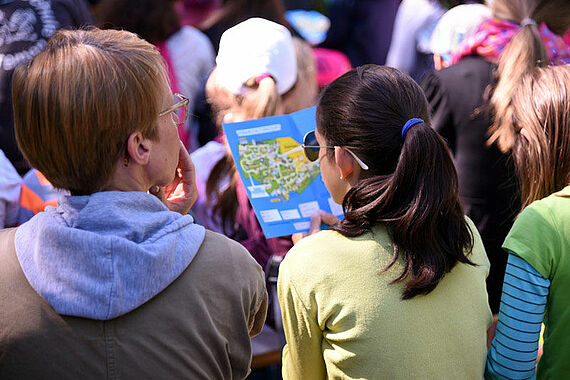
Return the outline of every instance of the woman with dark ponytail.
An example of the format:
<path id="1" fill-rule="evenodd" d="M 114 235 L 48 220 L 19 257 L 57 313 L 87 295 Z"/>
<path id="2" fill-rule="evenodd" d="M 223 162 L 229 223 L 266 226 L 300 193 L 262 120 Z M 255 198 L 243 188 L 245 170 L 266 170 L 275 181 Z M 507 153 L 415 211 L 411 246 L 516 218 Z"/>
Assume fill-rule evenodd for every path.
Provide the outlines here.
<path id="1" fill-rule="evenodd" d="M 317 128 L 305 137 L 305 151 L 309 159 L 319 159 L 324 183 L 335 201 L 343 204 L 346 216 L 328 231 L 322 231 L 303 239 L 292 248 L 281 265 L 278 285 L 287 342 L 283 354 L 283 378 L 444 378 L 479 379 L 483 377 L 486 349 L 486 329 L 492 321 L 485 286 L 489 265 L 481 240 L 472 222 L 464 216 L 458 197 L 458 181 L 454 166 L 445 142 L 430 126 L 427 101 L 420 87 L 406 74 L 388 67 L 366 65 L 350 71 L 331 84 L 322 94 L 317 109 Z"/>

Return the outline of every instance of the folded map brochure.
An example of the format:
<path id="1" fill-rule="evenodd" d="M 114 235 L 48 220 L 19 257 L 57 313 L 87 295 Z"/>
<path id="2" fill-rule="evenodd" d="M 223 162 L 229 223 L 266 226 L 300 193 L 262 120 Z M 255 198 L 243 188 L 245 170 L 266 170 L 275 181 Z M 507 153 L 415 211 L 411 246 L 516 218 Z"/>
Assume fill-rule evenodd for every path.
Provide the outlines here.
<path id="1" fill-rule="evenodd" d="M 297 232 L 308 232 L 311 215 L 319 209 L 329 212 L 339 217 L 343 216 L 342 207 L 333 201 L 322 180 L 318 161 L 311 162 L 305 157 L 302 146 L 303 137 L 308 132 L 315 129 L 316 122 L 315 116 L 316 106 L 290 114 L 275 116 L 241 122 L 222 124 L 235 163 L 261 227 L 268 238 L 290 235 Z"/>

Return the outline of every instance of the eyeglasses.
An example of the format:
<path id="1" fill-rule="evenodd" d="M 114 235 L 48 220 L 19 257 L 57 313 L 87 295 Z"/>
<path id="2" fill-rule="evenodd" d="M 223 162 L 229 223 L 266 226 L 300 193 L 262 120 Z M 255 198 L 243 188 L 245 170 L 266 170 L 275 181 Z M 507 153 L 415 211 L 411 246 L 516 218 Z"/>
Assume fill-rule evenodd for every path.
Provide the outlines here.
<path id="1" fill-rule="evenodd" d="M 315 132 L 314 130 L 309 132 L 304 136 L 303 141 L 302 147 L 305 155 L 309 161 L 313 162 L 317 160 L 319 156 L 319 152 L 320 148 L 326 148 L 333 149 L 338 146 L 320 146 L 316 139 Z M 369 168 L 366 164 L 353 153 L 349 148 L 343 147 L 355 160 L 363 170 L 368 170 Z"/>
<path id="2" fill-rule="evenodd" d="M 170 114 L 172 120 L 175 125 L 179 127 L 185 124 L 187 120 L 188 116 L 188 110 L 189 98 L 181 94 L 177 93 L 173 93 L 173 106 L 159 113 L 159 118 L 167 114 Z"/>

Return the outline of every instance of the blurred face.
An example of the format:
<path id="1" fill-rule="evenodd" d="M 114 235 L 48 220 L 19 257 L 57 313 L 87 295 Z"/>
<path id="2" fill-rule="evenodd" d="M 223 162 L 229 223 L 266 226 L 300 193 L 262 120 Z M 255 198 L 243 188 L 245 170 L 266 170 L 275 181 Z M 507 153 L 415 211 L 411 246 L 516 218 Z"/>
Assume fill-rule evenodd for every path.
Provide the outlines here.
<path id="1" fill-rule="evenodd" d="M 318 143 L 321 147 L 319 151 L 319 160 L 321 175 L 324 183 L 327 189 L 336 203 L 341 204 L 347 191 L 346 182 L 340 179 L 341 174 L 340 170 L 335 161 L 335 157 L 332 149 L 322 147 L 329 145 L 320 134 L 317 127 L 315 131 L 315 136 Z"/>
<path id="2" fill-rule="evenodd" d="M 149 168 L 151 181 L 153 185 L 164 186 L 168 185 L 174 178 L 178 164 L 180 148 L 180 143 L 176 121 L 170 113 L 158 117 L 157 122 L 158 136 L 156 141 L 153 141 Z M 180 100 L 172 95 L 171 89 L 167 87 L 162 95 L 162 110 L 167 110 Z"/>

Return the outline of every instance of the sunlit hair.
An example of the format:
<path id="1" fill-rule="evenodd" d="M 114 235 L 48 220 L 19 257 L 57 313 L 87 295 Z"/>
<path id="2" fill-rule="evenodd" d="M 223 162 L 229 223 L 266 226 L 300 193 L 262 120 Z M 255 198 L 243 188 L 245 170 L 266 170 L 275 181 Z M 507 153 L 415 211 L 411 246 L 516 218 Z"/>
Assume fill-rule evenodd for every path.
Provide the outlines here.
<path id="1" fill-rule="evenodd" d="M 521 187 L 522 209 L 534 201 L 545 197 L 562 189 L 570 183 L 570 65 L 560 66 L 536 69 L 523 77 L 513 96 L 513 121 L 511 127 L 515 140 L 512 150 L 514 161 Z"/>
<path id="2" fill-rule="evenodd" d="M 318 85 L 316 79 L 316 63 L 310 47 L 304 42 L 294 36 L 293 41 L 295 48 L 298 68 L 297 81 L 293 88 L 286 93 L 280 96 L 277 90 L 276 82 L 270 77 L 264 79 L 258 84 L 254 78 L 250 78 L 245 84 L 249 90 L 244 96 L 232 94 L 220 84 L 217 75 L 216 69 L 211 73 L 206 86 L 206 93 L 208 101 L 211 105 L 217 125 L 221 133 L 221 123 L 226 122 L 243 121 L 297 111 L 314 105 L 318 92 Z M 237 209 L 236 180 L 237 182 L 236 169 L 229 152 L 213 168 L 207 181 L 206 192 L 209 204 L 213 204 L 213 214 L 219 217 L 226 234 L 231 236 Z M 231 183 L 222 191 L 218 191 L 220 183 L 229 177 Z"/>
<path id="3" fill-rule="evenodd" d="M 514 90 L 525 73 L 531 72 L 535 67 L 546 67 L 549 63 L 549 58 L 545 47 L 538 32 L 538 27 L 543 21 L 552 32 L 561 35 L 565 33 L 570 25 L 570 1 L 566 0 L 494 0 L 492 6 L 492 12 L 495 18 L 513 21 L 518 23 L 527 18 L 533 19 L 538 25 L 529 25 L 522 27 L 509 43 L 501 55 L 498 70 L 498 82 L 493 91 L 490 101 L 494 114 L 494 121 L 489 131 L 490 136 L 489 143 L 496 143 L 503 152 L 509 151 L 513 146 L 515 137 L 510 127 L 513 111 L 512 97 Z"/>
<path id="4" fill-rule="evenodd" d="M 467 257 L 473 247 L 473 240 L 459 201 L 459 190 L 457 174 L 445 142 L 430 125 L 427 101 L 419 85 L 409 76 L 394 68 L 374 65 L 365 65 L 348 72 L 330 84 L 323 92 L 317 106 L 317 129 L 327 145 L 348 147 L 361 159 L 369 165 L 369 170 L 362 171 L 357 183 L 346 193 L 343 202 L 346 217 L 332 228 L 347 237 L 361 236 L 377 223 L 385 224 L 393 240 L 394 254 L 392 261 L 385 270 L 389 268 L 401 257 L 405 264 L 402 272 L 395 282 L 404 281 L 403 300 L 431 292 L 448 272 L 459 262 L 470 263 Z M 402 128 L 410 118 L 422 118 L 424 122 L 415 125 L 407 131 L 406 138 L 402 139 Z M 326 150 L 331 160 L 334 151 Z"/>
<path id="5" fill-rule="evenodd" d="M 27 65 L 19 66 L 14 73 L 12 91 L 16 138 L 23 153 L 32 166 L 40 170 L 55 187 L 69 190 L 74 195 L 90 194 L 102 190 L 109 180 L 116 163 L 124 157 L 127 139 L 132 132 L 140 131 L 144 137 L 153 139 L 157 137 L 157 120 L 168 83 L 162 58 L 152 45 L 129 32 L 93 29 L 88 31 L 59 31 L 50 40 L 46 48 Z"/>

